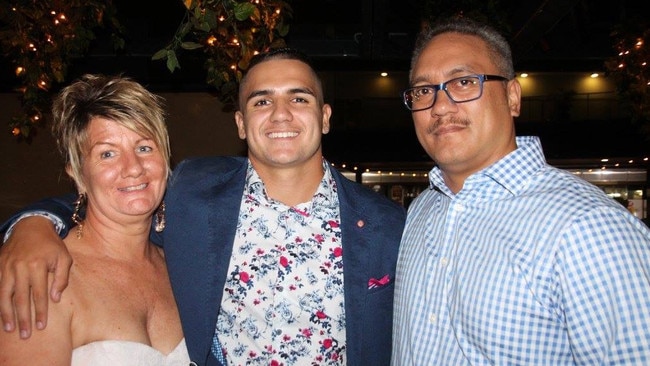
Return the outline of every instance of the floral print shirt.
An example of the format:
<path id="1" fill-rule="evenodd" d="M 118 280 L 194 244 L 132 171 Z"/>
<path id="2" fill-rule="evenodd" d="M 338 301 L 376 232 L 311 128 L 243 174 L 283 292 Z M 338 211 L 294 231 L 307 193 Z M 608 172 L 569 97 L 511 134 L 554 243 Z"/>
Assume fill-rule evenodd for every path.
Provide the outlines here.
<path id="1" fill-rule="evenodd" d="M 339 207 L 335 182 L 329 170 L 328 163 L 323 161 L 324 177 L 311 201 L 290 207 L 268 197 L 263 182 L 249 163 L 247 177 L 238 220 L 238 226 L 216 330 L 228 365 L 344 365 L 346 345 L 342 251 Z"/>

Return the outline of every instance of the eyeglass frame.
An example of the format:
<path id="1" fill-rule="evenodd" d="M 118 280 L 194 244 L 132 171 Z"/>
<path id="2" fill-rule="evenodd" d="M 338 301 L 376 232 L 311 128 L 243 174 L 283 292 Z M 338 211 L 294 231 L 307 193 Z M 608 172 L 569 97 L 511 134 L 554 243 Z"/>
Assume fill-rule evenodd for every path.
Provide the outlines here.
<path id="1" fill-rule="evenodd" d="M 433 107 L 437 99 L 437 95 L 438 91 L 443 90 L 452 103 L 463 103 L 473 101 L 481 98 L 483 91 L 483 83 L 486 81 L 508 81 L 511 79 L 499 75 L 485 74 L 471 74 L 464 76 L 453 78 L 439 84 L 428 84 L 415 86 L 405 89 L 402 93 L 402 100 L 408 110 L 415 112 L 429 109 Z M 461 101 L 456 101 L 449 93 L 448 89 L 446 88 L 448 83 L 469 77 L 476 77 L 479 81 L 479 93 L 477 97 Z M 433 88 L 433 94 L 431 105 L 425 108 L 413 109 L 408 105 L 407 98 L 407 93 L 418 88 L 428 88 Z"/>

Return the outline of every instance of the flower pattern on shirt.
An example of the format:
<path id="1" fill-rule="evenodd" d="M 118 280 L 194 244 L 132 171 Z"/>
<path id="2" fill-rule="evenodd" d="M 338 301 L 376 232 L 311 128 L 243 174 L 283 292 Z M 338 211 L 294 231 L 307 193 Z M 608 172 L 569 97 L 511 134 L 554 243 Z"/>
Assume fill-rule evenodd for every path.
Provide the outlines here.
<path id="1" fill-rule="evenodd" d="M 311 201 L 290 207 L 267 197 L 262 181 L 249 163 L 247 178 L 241 205 L 236 236 L 217 325 L 217 334 L 229 365 L 344 365 L 346 344 L 343 275 L 340 217 L 335 182 L 324 160 L 324 177 Z"/>

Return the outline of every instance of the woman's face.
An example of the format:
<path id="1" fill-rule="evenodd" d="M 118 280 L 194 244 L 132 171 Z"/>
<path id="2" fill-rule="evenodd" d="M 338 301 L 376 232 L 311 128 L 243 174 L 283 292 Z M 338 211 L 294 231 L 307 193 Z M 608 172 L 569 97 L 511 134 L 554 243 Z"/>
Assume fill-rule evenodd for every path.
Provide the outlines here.
<path id="1" fill-rule="evenodd" d="M 82 158 L 81 177 L 83 181 L 77 183 L 81 192 L 86 192 L 88 199 L 88 215 L 113 221 L 122 225 L 150 218 L 161 202 L 166 186 L 166 164 L 162 154 L 154 140 L 140 135 L 111 120 L 99 117 L 92 120 L 88 127 L 86 144 Z"/>

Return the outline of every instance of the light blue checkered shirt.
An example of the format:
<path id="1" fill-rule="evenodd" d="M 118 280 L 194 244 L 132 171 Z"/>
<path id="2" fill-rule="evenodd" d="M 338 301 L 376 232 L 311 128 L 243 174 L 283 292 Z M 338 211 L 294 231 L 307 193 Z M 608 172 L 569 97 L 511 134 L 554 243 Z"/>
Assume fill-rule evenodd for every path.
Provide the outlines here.
<path id="1" fill-rule="evenodd" d="M 461 191 L 454 195 L 444 184 L 440 170 L 435 167 L 430 173 L 431 188 L 420 195 L 410 207 L 397 265 L 393 357 L 393 365 L 534 365 L 613 364 L 650 365 L 650 231 L 642 222 L 596 187 L 566 172 L 546 165 L 538 137 L 517 137 L 518 149 L 491 166 L 469 177 Z"/>

